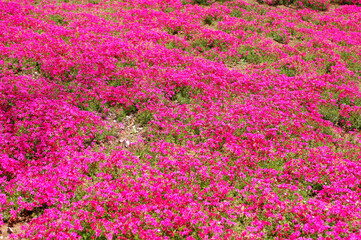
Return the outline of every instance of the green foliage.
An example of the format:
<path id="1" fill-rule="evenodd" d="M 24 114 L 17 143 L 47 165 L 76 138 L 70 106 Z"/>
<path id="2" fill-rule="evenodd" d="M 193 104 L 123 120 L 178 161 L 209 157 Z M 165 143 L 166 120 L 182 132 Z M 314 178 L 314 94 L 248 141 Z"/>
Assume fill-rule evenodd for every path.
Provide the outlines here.
<path id="1" fill-rule="evenodd" d="M 21 192 L 17 191 L 13 191 L 11 194 L 9 191 L 5 191 L 1 189 L 6 195 L 6 203 L 12 205 L 12 209 L 17 210 L 21 207 L 19 203 L 18 202 L 20 196 L 24 201 L 28 203 L 32 203 L 36 202 L 34 199 L 34 194 L 36 193 L 31 194 L 30 192 L 26 191 Z M 44 213 L 44 212 L 47 207 L 45 203 L 37 207 L 35 203 L 34 205 L 36 206 L 29 210 L 27 209 L 22 209 L 20 215 L 24 215 L 29 217 L 31 218 L 35 218 L 39 216 Z M 2 217 L 4 222 L 8 222 L 11 218 L 10 209 L 6 209 L 2 211 Z"/>
<path id="2" fill-rule="evenodd" d="M 346 52 L 342 51 L 344 52 L 340 52 L 340 55 L 341 59 L 345 61 L 347 65 L 347 68 L 352 71 L 357 75 L 361 76 L 361 63 L 360 65 L 361 60 L 360 56 L 353 52 Z"/>
<path id="3" fill-rule="evenodd" d="M 319 111 L 323 118 L 323 119 L 331 121 L 334 125 L 338 125 L 340 118 L 339 107 L 331 104 L 327 104 L 329 105 L 320 105 L 319 107 Z"/>
<path id="4" fill-rule="evenodd" d="M 182 5 L 184 5 L 191 4 L 190 0 L 181 0 Z"/>
<path id="5" fill-rule="evenodd" d="M 344 97 L 342 98 L 341 98 L 337 101 L 341 104 L 345 104 L 351 106 L 361 106 L 361 99 L 357 98 L 352 99 L 349 97 Z"/>
<path id="6" fill-rule="evenodd" d="M 118 122 L 122 121 L 125 116 L 128 116 L 138 111 L 138 109 L 133 105 L 126 107 L 116 107 L 112 106 L 112 107 L 107 103 L 103 103 L 100 101 L 96 99 L 92 99 L 82 103 L 78 105 L 79 108 L 84 111 L 94 112 L 101 113 L 108 111 L 112 112 L 113 115 L 114 113 Z"/>
<path id="7" fill-rule="evenodd" d="M 102 1 L 100 0 L 90 0 L 88 1 L 90 4 L 94 4 L 95 5 L 100 3 Z"/>
<path id="8" fill-rule="evenodd" d="M 137 114 L 136 118 L 136 122 L 142 125 L 143 126 L 147 125 L 148 123 L 154 119 L 154 116 L 152 112 L 148 110 L 144 110 L 146 111 L 142 111 Z"/>
<path id="9" fill-rule="evenodd" d="M 297 0 L 274 0 L 276 1 L 272 1 L 272 5 L 288 5 L 292 4 Z"/>
<path id="10" fill-rule="evenodd" d="M 281 5 L 288 5 L 292 4 L 297 0 L 278 0 L 278 4 Z"/>
<path id="11" fill-rule="evenodd" d="M 171 13 L 171 12 L 175 11 L 175 9 L 171 7 L 167 7 L 163 9 L 163 12 L 167 13 Z"/>
<path id="12" fill-rule="evenodd" d="M 207 0 L 192 0 L 192 4 L 207 5 L 205 6 L 210 5 L 211 5 L 211 1 Z"/>
<path id="13" fill-rule="evenodd" d="M 56 14 L 54 15 L 49 15 L 49 19 L 54 22 L 58 25 L 62 25 L 63 26 L 68 24 L 69 23 L 65 21 L 63 16 Z"/>
<path id="14" fill-rule="evenodd" d="M 208 14 L 204 17 L 203 22 L 203 23 L 207 25 L 211 25 L 216 21 L 220 21 L 222 18 L 218 16 L 213 16 L 209 14 Z"/>
<path id="15" fill-rule="evenodd" d="M 205 39 L 199 38 L 201 39 L 197 39 L 193 42 L 191 46 L 201 53 L 206 52 L 212 49 L 217 47 L 220 51 L 224 52 L 228 51 L 228 45 L 227 43 L 217 39 L 210 39 L 212 40 Z"/>
<path id="16" fill-rule="evenodd" d="M 285 165 L 286 161 L 285 159 L 280 158 L 278 159 L 272 160 L 262 161 L 258 163 L 258 166 L 263 169 L 273 169 L 278 171 L 282 171 Z"/>
<path id="17" fill-rule="evenodd" d="M 203 39 L 197 39 L 196 41 L 191 44 L 192 48 L 197 48 L 198 51 L 202 53 L 205 51 L 209 50 L 212 48 L 209 45 L 207 40 Z"/>
<path id="18" fill-rule="evenodd" d="M 249 12 L 253 15 L 252 11 L 253 12 L 257 15 L 264 15 L 270 10 L 266 7 L 262 6 L 258 4 L 247 4 L 239 2 L 234 2 L 233 6 L 234 5 L 237 6 Z M 249 20 L 253 19 L 254 16 L 252 16 Z M 261 0 L 258 1 L 261 2 Z"/>
<path id="19" fill-rule="evenodd" d="M 164 46 L 168 49 L 172 50 L 173 49 L 179 49 L 185 51 L 190 49 L 187 49 L 183 46 L 180 44 L 175 43 L 177 42 L 171 41 L 166 43 L 165 44 Z"/>
<path id="20" fill-rule="evenodd" d="M 208 25 L 212 25 L 212 24 L 215 19 L 215 18 L 210 15 L 207 15 L 204 19 L 204 21 L 203 19 L 204 24 Z"/>
<path id="21" fill-rule="evenodd" d="M 177 26 L 173 28 L 169 27 L 168 27 L 165 29 L 169 34 L 174 35 L 176 35 L 183 29 L 179 26 Z"/>
<path id="22" fill-rule="evenodd" d="M 321 1 L 307 0 L 298 0 L 297 2 L 296 0 L 296 4 L 301 5 L 303 7 L 309 8 L 318 11 L 326 11 L 328 8 L 329 2 L 325 1 Z"/>
<path id="23" fill-rule="evenodd" d="M 65 81 L 70 81 L 74 79 L 78 76 L 79 70 L 77 67 L 73 66 L 71 67 L 70 67 L 68 71 L 64 71 L 63 74 L 62 79 Z M 43 71 L 43 75 L 50 79 L 53 77 L 48 74 L 44 72 Z"/>
<path id="24" fill-rule="evenodd" d="M 335 132 L 332 128 L 332 127 L 320 125 L 319 123 L 313 121 L 311 122 L 307 122 L 307 125 L 309 125 L 313 127 L 314 127 L 315 131 L 318 131 L 318 129 L 321 133 L 326 134 L 332 136 L 336 137 L 335 136 Z"/>
<path id="25" fill-rule="evenodd" d="M 123 109 L 124 108 L 119 108 L 113 107 L 109 109 L 111 110 L 109 111 L 111 111 L 115 114 L 116 118 L 117 121 L 120 122 L 124 119 L 125 116 L 126 118 L 126 114 Z"/>
<path id="26" fill-rule="evenodd" d="M 231 17 L 237 17 L 238 18 L 242 16 L 242 12 L 238 9 L 233 9 L 231 13 L 230 14 Z"/>
<path id="27" fill-rule="evenodd" d="M 257 64 L 262 63 L 262 56 L 260 52 L 255 49 L 254 49 L 251 47 L 246 46 L 246 47 L 239 49 L 239 54 L 241 55 L 241 59 L 242 59 L 249 63 L 253 64 Z"/>
<path id="28" fill-rule="evenodd" d="M 61 38 L 65 43 L 70 44 L 71 42 L 70 41 L 72 37 L 68 36 L 60 36 Z"/>
<path id="29" fill-rule="evenodd" d="M 153 152 L 152 153 L 151 148 L 148 143 L 147 145 L 143 146 L 139 148 L 134 149 L 130 148 L 129 150 L 136 156 L 138 156 L 141 161 L 145 163 L 150 163 L 153 167 L 156 166 L 158 159 L 157 160 L 158 153 Z M 150 159 L 146 157 L 148 155 L 152 157 Z"/>
<path id="30" fill-rule="evenodd" d="M 348 131 L 356 129 L 357 130 L 361 130 L 361 114 L 358 112 L 351 112 L 348 117 L 341 116 L 340 111 L 340 107 L 342 104 L 350 106 L 361 106 L 361 98 L 351 98 L 347 96 L 343 97 L 340 97 L 341 92 L 337 92 L 330 90 L 325 90 L 321 95 L 322 98 L 327 100 L 332 99 L 336 100 L 336 104 L 323 104 L 319 106 L 319 111 L 323 118 L 332 122 L 335 126 L 339 126 Z"/>
<path id="31" fill-rule="evenodd" d="M 41 68 L 42 64 L 39 62 L 32 59 L 21 59 L 14 57 L 4 58 L 4 62 L 8 64 L 8 69 L 12 70 L 14 73 L 15 74 L 26 74 L 30 75 L 34 73 L 35 71 L 39 73 L 41 73 Z"/>
<path id="32" fill-rule="evenodd" d="M 97 161 L 95 161 L 91 163 L 88 166 L 88 176 L 93 177 L 95 177 L 97 173 L 100 173 L 101 172 L 99 166 L 99 162 Z M 82 193 L 82 191 L 79 192 Z M 79 201 L 81 199 L 80 197 Z"/>
<path id="33" fill-rule="evenodd" d="M 302 185 L 300 186 L 302 186 L 299 192 L 304 199 L 308 199 L 313 198 L 317 196 L 318 192 L 324 189 L 324 185 L 329 181 L 325 181 L 324 183 L 314 182 L 308 182 L 303 179 L 298 182 Z"/>
<path id="34" fill-rule="evenodd" d="M 245 60 L 248 63 L 255 64 L 259 64 L 265 62 L 271 63 L 277 60 L 277 57 L 271 55 L 266 53 L 263 51 L 254 47 L 248 46 L 242 46 L 238 51 L 238 52 L 241 56 L 241 59 Z"/>
<path id="35" fill-rule="evenodd" d="M 351 125 L 351 126 L 348 127 L 348 130 L 352 130 L 356 129 L 357 130 L 361 130 L 361 114 L 359 113 L 351 113 L 349 118 L 348 120 Z"/>
<path id="36" fill-rule="evenodd" d="M 167 49 L 177 49 L 178 47 L 175 42 L 171 41 L 171 42 L 166 43 L 165 46 Z"/>
<path id="37" fill-rule="evenodd" d="M 191 4 L 205 5 L 206 6 L 210 5 L 214 2 L 210 0 L 191 0 Z M 216 0 L 216 2 L 223 3 L 230 1 L 231 0 Z M 183 4 L 185 4 L 185 1 L 183 1 Z"/>
<path id="38" fill-rule="evenodd" d="M 137 66 L 135 62 L 129 61 L 118 61 L 116 64 L 117 67 L 120 68 L 130 67 L 135 68 Z"/>
<path id="39" fill-rule="evenodd" d="M 356 112 L 351 112 L 347 118 L 343 116 L 341 116 L 340 112 L 340 108 L 341 107 L 330 104 L 326 104 L 328 105 L 321 105 L 319 106 L 319 110 L 320 114 L 323 116 L 323 119 L 331 121 L 335 126 L 337 126 L 341 127 L 347 131 L 354 130 L 354 129 L 359 130 L 361 129 L 361 114 Z"/>
<path id="40" fill-rule="evenodd" d="M 280 74 L 284 74 L 288 76 L 288 77 L 292 77 L 296 75 L 296 71 L 295 68 L 288 65 L 286 65 L 282 66 L 279 70 L 280 70 Z"/>
<path id="41" fill-rule="evenodd" d="M 81 239 L 86 240 L 106 240 L 107 238 L 102 233 L 100 236 L 96 237 L 93 237 L 97 234 L 96 233 L 92 228 L 90 224 L 91 223 L 85 222 L 82 223 L 83 230 L 81 231 L 77 231 L 77 233 L 80 237 L 81 235 Z"/>
<path id="42" fill-rule="evenodd" d="M 138 108 L 133 104 L 134 105 L 130 105 L 126 107 L 123 107 L 123 109 L 124 113 L 128 116 L 134 114 L 138 112 Z"/>
<path id="43" fill-rule="evenodd" d="M 233 179 L 234 180 L 230 182 L 230 185 L 236 189 L 241 190 L 242 190 L 247 186 L 251 184 L 252 178 L 252 177 L 248 175 L 247 174 L 245 178 Z"/>
<path id="44" fill-rule="evenodd" d="M 288 38 L 286 34 L 283 34 L 276 31 L 272 31 L 269 35 L 273 40 L 279 43 L 283 44 L 287 44 L 288 42 Z"/>
<path id="45" fill-rule="evenodd" d="M 246 131 L 246 128 L 239 128 L 235 130 L 233 134 L 233 135 L 237 137 L 241 137 Z"/>
<path id="46" fill-rule="evenodd" d="M 191 94 L 190 96 L 192 90 L 191 87 L 187 86 L 183 86 L 176 89 L 175 88 L 175 93 L 171 98 L 170 100 L 175 101 L 175 100 L 179 102 L 181 104 L 189 104 L 191 99 L 190 98 Z"/>
<path id="47" fill-rule="evenodd" d="M 84 111 L 95 112 L 101 113 L 104 112 L 104 108 L 102 103 L 98 100 L 97 99 L 93 99 L 82 103 L 78 105 L 79 108 Z"/>
<path id="48" fill-rule="evenodd" d="M 216 2 L 223 3 L 228 2 L 233 0 L 216 0 Z"/>
<path id="49" fill-rule="evenodd" d="M 321 70 L 325 71 L 323 72 L 327 74 L 331 73 L 331 69 L 334 65 L 335 67 L 335 63 L 327 61 L 327 63 L 326 61 L 323 69 Z"/>
<path id="50" fill-rule="evenodd" d="M 97 152 L 100 143 L 105 143 L 109 142 L 108 136 L 109 137 L 114 137 L 118 136 L 118 131 L 120 130 L 114 127 L 110 128 L 106 127 L 98 127 L 96 132 L 93 132 L 91 136 L 91 138 L 85 139 L 83 143 L 85 147 L 92 146 L 94 143 L 95 145 L 95 149 Z M 85 134 L 88 134 L 89 136 L 89 132 Z M 107 149 L 110 150 L 112 149 Z"/>
<path id="51" fill-rule="evenodd" d="M 240 8 L 233 8 L 230 14 L 231 17 L 235 17 L 239 18 L 243 17 L 245 19 L 250 21 L 251 20 L 254 18 L 254 14 L 260 15 L 264 15 L 270 10 L 268 10 L 264 7 L 257 5 L 241 5 L 241 4 L 237 6 Z M 247 13 L 245 14 L 240 10 L 243 9 L 250 13 Z"/>
<path id="52" fill-rule="evenodd" d="M 115 87 L 124 86 L 129 87 L 133 86 L 134 82 L 133 79 L 129 78 L 126 78 L 122 76 L 112 76 L 111 80 L 108 83 L 108 85 Z"/>
<path id="53" fill-rule="evenodd" d="M 114 128 L 108 129 L 104 128 L 102 132 L 97 132 L 94 137 L 94 141 L 99 142 L 97 143 L 107 141 L 107 137 L 112 136 L 114 137 L 117 136 L 117 132 L 118 130 Z"/>
<path id="54" fill-rule="evenodd" d="M 303 14 L 301 17 L 302 20 L 308 22 L 310 22 L 312 20 L 312 16 L 307 14 Z"/>

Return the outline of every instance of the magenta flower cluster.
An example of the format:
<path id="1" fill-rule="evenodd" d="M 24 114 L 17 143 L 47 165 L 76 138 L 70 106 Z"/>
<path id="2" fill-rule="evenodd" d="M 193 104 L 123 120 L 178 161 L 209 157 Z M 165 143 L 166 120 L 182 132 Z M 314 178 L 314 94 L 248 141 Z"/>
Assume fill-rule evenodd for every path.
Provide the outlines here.
<path id="1" fill-rule="evenodd" d="M 358 1 L 343 1 L 326 11 L 330 3 L 322 0 L 302 0 L 308 8 L 297 9 L 250 3 L 241 0 L 221 1 L 140 0 L 0 0 L 0 224 L 23 224 L 22 231 L 10 236 L 15 239 L 351 239 L 361 239 L 361 24 L 361 8 Z M 119 137 L 131 132 L 138 140 L 126 140 L 127 144 L 119 144 Z M 130 130 L 125 127 L 127 119 L 135 119 L 135 125 Z"/>

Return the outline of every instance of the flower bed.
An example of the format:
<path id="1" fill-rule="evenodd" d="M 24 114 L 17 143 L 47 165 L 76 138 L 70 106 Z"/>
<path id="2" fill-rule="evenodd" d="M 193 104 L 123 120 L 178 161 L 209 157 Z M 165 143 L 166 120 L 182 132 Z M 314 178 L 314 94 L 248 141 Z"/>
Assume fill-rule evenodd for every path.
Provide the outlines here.
<path id="1" fill-rule="evenodd" d="M 6 224 L 23 223 L 23 230 L 10 236 L 16 239 L 249 239 L 332 239 L 358 239 L 361 235 L 360 187 L 361 73 L 360 25 L 361 9 L 355 5 L 347 5 L 327 10 L 328 3 L 302 2 L 306 9 L 281 8 L 238 0 L 226 1 L 146 1 L 54 0 L 42 1 L 15 0 L 0 2 L 0 193 L 1 223 Z"/>

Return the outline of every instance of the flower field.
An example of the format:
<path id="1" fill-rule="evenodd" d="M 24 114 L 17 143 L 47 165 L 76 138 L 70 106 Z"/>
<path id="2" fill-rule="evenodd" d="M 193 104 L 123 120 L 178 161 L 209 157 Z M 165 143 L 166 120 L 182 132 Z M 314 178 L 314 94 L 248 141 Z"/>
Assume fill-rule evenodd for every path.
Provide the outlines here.
<path id="1" fill-rule="evenodd" d="M 3 236 L 15 239 L 328 239 L 361 239 L 361 5 L 360 0 L 224 0 L 0 0 L 0 224 Z"/>

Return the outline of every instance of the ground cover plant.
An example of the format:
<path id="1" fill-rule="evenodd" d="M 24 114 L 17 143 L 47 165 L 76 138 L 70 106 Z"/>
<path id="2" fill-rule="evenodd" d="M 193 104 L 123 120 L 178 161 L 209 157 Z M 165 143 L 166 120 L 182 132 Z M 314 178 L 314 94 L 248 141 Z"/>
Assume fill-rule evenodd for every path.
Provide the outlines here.
<path id="1" fill-rule="evenodd" d="M 3 236 L 17 239 L 361 239 L 361 27 L 361 9 L 359 1 L 327 1 L 319 0 L 281 1 L 125 0 L 0 0 L 0 220 Z"/>

